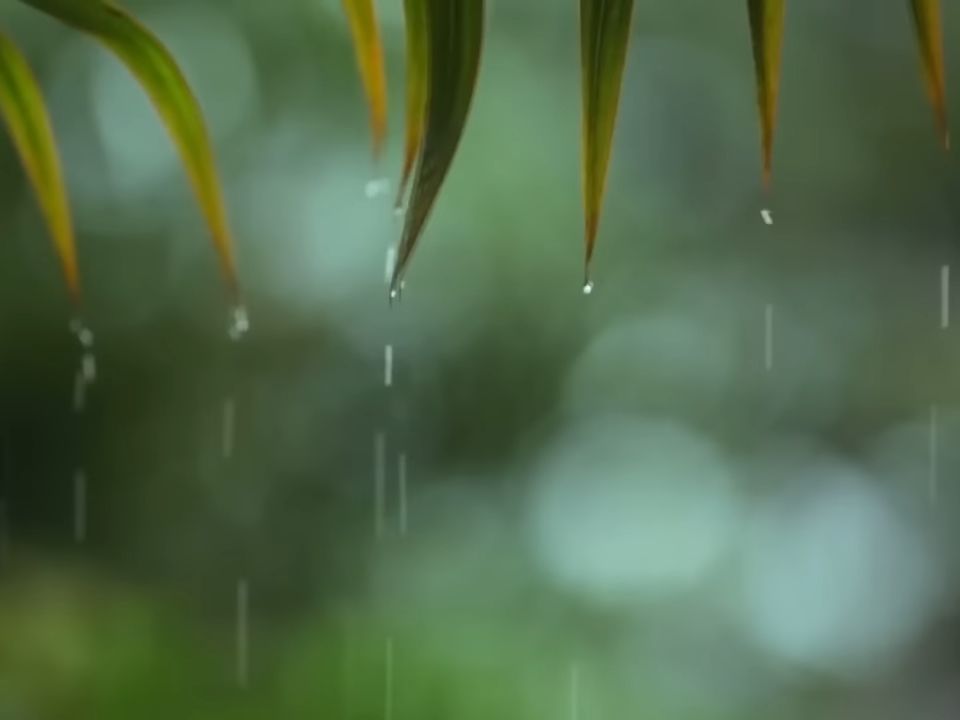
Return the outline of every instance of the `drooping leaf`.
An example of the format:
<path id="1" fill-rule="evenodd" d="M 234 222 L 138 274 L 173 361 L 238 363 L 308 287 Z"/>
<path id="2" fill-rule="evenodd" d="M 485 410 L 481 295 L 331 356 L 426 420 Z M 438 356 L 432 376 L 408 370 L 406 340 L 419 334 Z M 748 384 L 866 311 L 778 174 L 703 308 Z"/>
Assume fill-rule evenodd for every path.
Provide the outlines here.
<path id="1" fill-rule="evenodd" d="M 80 283 L 74 235 L 69 206 L 62 178 L 59 159 L 49 117 L 37 82 L 24 57 L 10 39 L 0 32 L 0 113 L 6 124 L 33 187 L 59 257 L 69 292 L 73 301 L 80 303 Z"/>
<path id="2" fill-rule="evenodd" d="M 582 161 L 586 256 L 585 270 L 588 275 L 597 237 L 619 104 L 631 26 L 633 0 L 580 0 L 582 84 Z"/>
<path id="3" fill-rule="evenodd" d="M 911 0 L 911 7 L 920 48 L 923 67 L 923 72 L 928 94 L 934 110 L 938 130 L 944 147 L 949 149 L 950 141 L 946 105 L 944 56 L 942 36 L 941 9 L 939 0 Z"/>
<path id="4" fill-rule="evenodd" d="M 763 176 L 765 186 L 769 186 L 772 173 L 772 162 L 780 79 L 784 21 L 786 0 L 747 0 L 756 75 L 757 99 L 761 128 Z"/>
<path id="5" fill-rule="evenodd" d="M 384 55 L 374 0 L 343 0 L 344 9 L 347 16 L 352 36 L 359 70 L 369 109 L 374 158 L 378 159 L 382 150 L 387 128 L 387 91 Z"/>
<path id="6" fill-rule="evenodd" d="M 428 59 L 426 16 L 426 0 L 405 0 L 406 41 L 407 45 L 406 86 L 406 131 L 403 163 L 396 205 L 402 206 L 404 196 L 415 165 L 423 136 L 427 91 Z"/>
<path id="7" fill-rule="evenodd" d="M 28 4 L 73 27 L 93 35 L 115 54 L 135 76 L 146 91 L 173 138 L 211 232 L 225 278 L 234 300 L 240 300 L 232 241 L 210 141 L 200 107 L 185 78 L 169 51 L 152 33 L 126 12 L 106 0 L 23 0 Z"/>
<path id="8" fill-rule="evenodd" d="M 475 89 L 482 50 L 484 27 L 484 0 L 426 0 L 428 67 L 427 98 L 423 140 L 418 157 L 417 166 L 391 286 L 391 294 L 397 294 L 405 270 L 455 156 L 466 123 Z"/>

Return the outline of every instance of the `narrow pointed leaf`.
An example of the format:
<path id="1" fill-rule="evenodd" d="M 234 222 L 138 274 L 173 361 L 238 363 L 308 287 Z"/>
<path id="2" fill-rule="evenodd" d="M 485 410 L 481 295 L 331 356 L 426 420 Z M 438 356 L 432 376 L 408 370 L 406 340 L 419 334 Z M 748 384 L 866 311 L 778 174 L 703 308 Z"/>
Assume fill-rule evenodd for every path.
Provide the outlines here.
<path id="1" fill-rule="evenodd" d="M 748 0 L 748 9 L 756 76 L 757 99 L 761 128 L 761 141 L 764 185 L 769 186 L 772 173 L 772 162 L 780 79 L 784 21 L 786 0 Z"/>
<path id="2" fill-rule="evenodd" d="M 343 0 L 344 9 L 348 19 L 361 78 L 369 110 L 374 158 L 378 159 L 382 150 L 387 128 L 387 91 L 384 55 L 374 0 Z"/>
<path id="3" fill-rule="evenodd" d="M 950 145 L 950 137 L 947 118 L 945 84 L 945 73 L 940 0 L 911 0 L 911 8 L 920 47 L 924 78 L 934 111 L 939 134 L 944 147 L 948 149 Z"/>
<path id="4" fill-rule="evenodd" d="M 484 28 L 484 0 L 426 0 L 428 67 L 427 99 L 423 139 L 391 287 L 392 292 L 397 292 L 408 263 L 456 154 L 468 116 L 477 80 L 482 49 Z"/>
<path id="5" fill-rule="evenodd" d="M 397 199 L 397 208 L 402 205 L 407 186 L 412 175 L 423 136 L 427 91 L 428 57 L 426 17 L 426 0 L 405 0 L 406 46 L 406 131 L 403 163 Z"/>
<path id="6" fill-rule="evenodd" d="M 69 292 L 74 302 L 79 304 L 80 294 L 79 275 L 73 227 L 58 155 L 50 122 L 38 84 L 25 59 L 16 47 L 4 34 L 0 33 L 0 113 L 8 128 L 34 190 L 59 257 Z"/>
<path id="7" fill-rule="evenodd" d="M 146 91 L 168 129 L 178 150 L 213 237 L 224 275 L 234 299 L 239 299 L 232 239 L 228 223 L 210 141 L 200 108 L 184 76 L 168 50 L 153 34 L 126 12 L 105 0 L 24 0 L 25 2 L 71 26 L 91 34 L 115 54 L 130 70 Z"/>
<path id="8" fill-rule="evenodd" d="M 588 273 L 597 237 L 621 93 L 622 83 L 630 34 L 633 0 L 580 0 L 582 87 L 582 151 L 583 195 L 585 218 L 586 270 Z"/>

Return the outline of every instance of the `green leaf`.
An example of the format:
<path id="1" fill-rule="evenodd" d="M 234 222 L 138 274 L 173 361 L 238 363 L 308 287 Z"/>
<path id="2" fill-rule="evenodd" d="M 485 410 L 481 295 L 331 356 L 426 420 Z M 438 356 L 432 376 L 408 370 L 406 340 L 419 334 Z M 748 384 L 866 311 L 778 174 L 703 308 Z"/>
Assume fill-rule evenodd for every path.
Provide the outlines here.
<path id="1" fill-rule="evenodd" d="M 39 86 L 24 57 L 10 39 L 0 32 L 0 113 L 5 121 L 35 192 L 58 254 L 71 298 L 78 305 L 80 300 L 80 283 L 74 235 L 69 206 L 62 178 L 59 159 L 49 117 L 44 104 Z"/>
<path id="2" fill-rule="evenodd" d="M 406 131 L 403 164 L 396 205 L 401 208 L 406 190 L 414 168 L 423 137 L 426 106 L 428 75 L 428 57 L 426 15 L 426 0 L 405 0 L 406 39 L 407 47 L 406 86 Z"/>
<path id="3" fill-rule="evenodd" d="M 136 77 L 149 96 L 173 138 L 213 237 L 224 275 L 234 300 L 240 302 L 232 240 L 210 142 L 199 105 L 182 73 L 170 53 L 154 35 L 123 10 L 104 0 L 22 0 L 28 4 L 78 29 L 93 35 L 116 55 Z"/>
<path id="4" fill-rule="evenodd" d="M 945 84 L 945 73 L 940 0 L 911 0 L 911 7 L 920 48 L 923 67 L 923 72 L 928 94 L 934 110 L 938 131 L 945 149 L 950 148 L 950 136 L 947 118 Z"/>
<path id="5" fill-rule="evenodd" d="M 426 0 L 426 17 L 428 56 L 428 77 L 424 135 L 418 158 L 415 176 L 391 286 L 392 297 L 399 292 L 403 275 L 455 156 L 466 123 L 475 89 L 482 50 L 484 27 L 484 0 Z"/>
<path id="6" fill-rule="evenodd" d="M 764 184 L 769 188 L 772 172 L 772 161 L 780 78 L 785 8 L 785 0 L 748 0 L 748 9 L 751 31 L 756 77 L 758 107 L 761 125 L 763 174 Z"/>
<path id="7" fill-rule="evenodd" d="M 343 6 L 349 22 L 359 69 L 369 109 L 374 159 L 379 159 L 385 139 L 387 127 L 387 93 L 384 54 L 373 0 L 343 0 Z"/>
<path id="8" fill-rule="evenodd" d="M 589 269 L 597 237 L 619 104 L 631 26 L 633 0 L 580 0 L 582 87 L 582 128 L 583 196 L 585 215 L 585 272 L 589 282 Z"/>

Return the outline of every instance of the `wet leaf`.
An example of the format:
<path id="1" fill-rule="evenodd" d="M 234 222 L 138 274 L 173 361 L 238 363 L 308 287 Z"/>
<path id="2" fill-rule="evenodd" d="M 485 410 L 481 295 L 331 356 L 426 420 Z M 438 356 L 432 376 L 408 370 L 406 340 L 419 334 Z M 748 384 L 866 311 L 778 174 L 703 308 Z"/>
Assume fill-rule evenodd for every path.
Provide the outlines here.
<path id="1" fill-rule="evenodd" d="M 44 104 L 39 86 L 24 57 L 10 39 L 0 33 L 0 113 L 8 128 L 34 190 L 57 251 L 71 298 L 77 304 L 80 299 L 80 283 L 73 227 L 57 151 L 49 117 Z"/>
<path id="2" fill-rule="evenodd" d="M 937 126 L 944 147 L 949 149 L 950 137 L 947 118 L 945 84 L 945 73 L 940 0 L 911 0 L 911 8 L 920 47 L 924 77 L 929 97 L 934 109 Z"/>
<path id="3" fill-rule="evenodd" d="M 597 237 L 622 86 L 622 81 L 630 35 L 633 0 L 580 0 L 583 125 L 582 129 L 583 195 L 585 214 L 585 238 L 586 250 L 585 271 L 589 276 L 589 268 Z"/>
<path id="4" fill-rule="evenodd" d="M 384 55 L 376 13 L 374 0 L 343 0 L 344 9 L 347 16 L 353 40 L 358 65 L 369 109 L 374 158 L 378 159 L 381 153 L 387 129 L 387 93 Z"/>
<path id="5" fill-rule="evenodd" d="M 396 205 L 401 208 L 407 187 L 412 174 L 423 137 L 424 118 L 426 107 L 428 62 L 427 53 L 426 0 L 405 0 L 405 12 L 407 53 L 406 80 L 406 132 L 403 164 Z"/>
<path id="6" fill-rule="evenodd" d="M 391 294 L 399 292 L 403 274 L 449 170 L 460 142 L 476 86 L 482 49 L 484 26 L 484 0 L 426 0 L 428 67 L 427 98 L 423 140 L 419 154 L 406 218 L 391 286 Z"/>
<path id="7" fill-rule="evenodd" d="M 119 57 L 145 89 L 173 138 L 210 229 L 225 277 L 234 300 L 239 301 L 239 292 L 231 237 L 210 142 L 200 107 L 182 73 L 170 53 L 154 35 L 126 12 L 105 0 L 23 0 L 28 4 L 74 27 L 94 36 Z"/>
<path id="8" fill-rule="evenodd" d="M 756 77 L 758 107 L 761 125 L 763 176 L 765 186 L 769 186 L 772 172 L 772 161 L 780 78 L 784 21 L 786 0 L 748 0 L 748 9 L 751 31 Z"/>

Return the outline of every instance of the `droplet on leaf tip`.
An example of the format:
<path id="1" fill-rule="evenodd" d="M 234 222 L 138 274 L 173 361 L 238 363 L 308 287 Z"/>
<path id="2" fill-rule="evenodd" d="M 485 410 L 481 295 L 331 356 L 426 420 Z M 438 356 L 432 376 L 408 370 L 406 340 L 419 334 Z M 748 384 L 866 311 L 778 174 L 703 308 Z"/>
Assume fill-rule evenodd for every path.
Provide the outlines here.
<path id="1" fill-rule="evenodd" d="M 590 295 L 593 293 L 595 286 L 593 281 L 588 279 L 584 284 L 582 288 L 583 295 Z"/>

